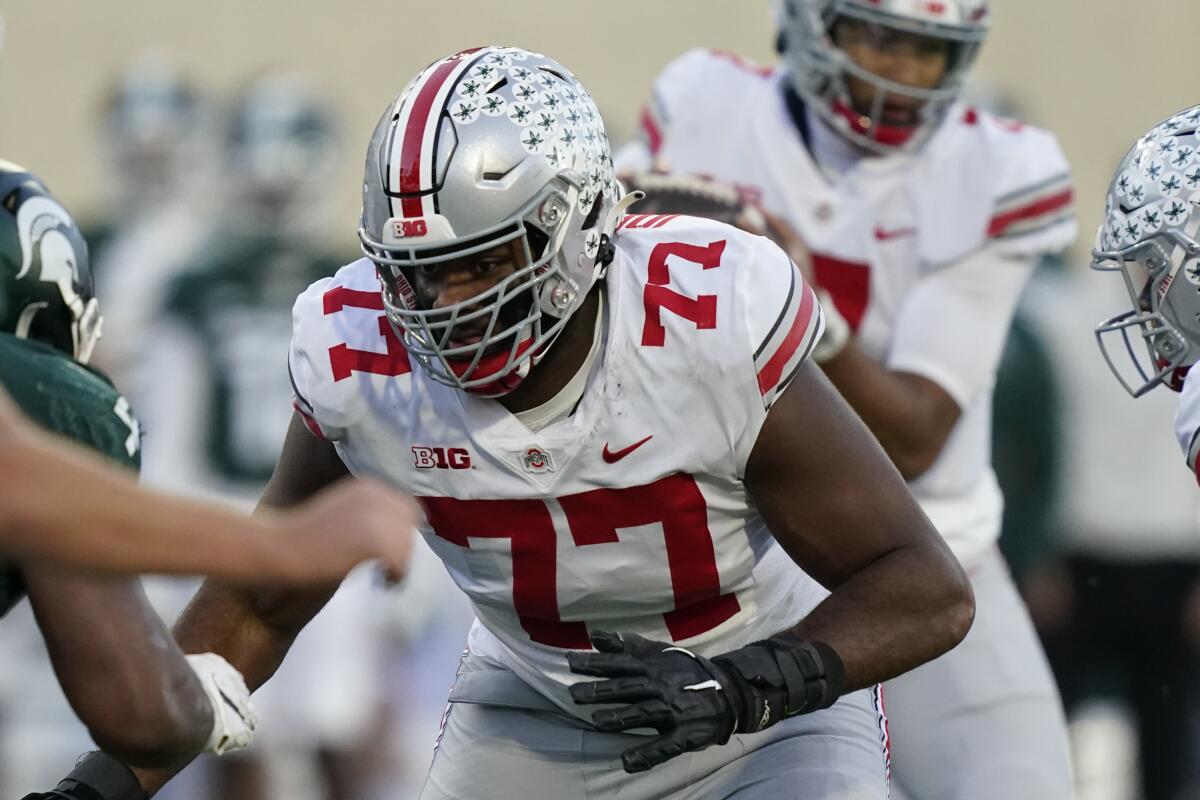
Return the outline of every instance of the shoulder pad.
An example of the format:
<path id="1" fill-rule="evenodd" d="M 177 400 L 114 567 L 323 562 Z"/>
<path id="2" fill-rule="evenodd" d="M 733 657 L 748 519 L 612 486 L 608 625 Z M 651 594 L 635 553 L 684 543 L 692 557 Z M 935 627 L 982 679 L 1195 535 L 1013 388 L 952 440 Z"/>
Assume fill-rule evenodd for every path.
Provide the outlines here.
<path id="1" fill-rule="evenodd" d="M 1077 233 L 1073 204 L 1073 190 L 1069 167 L 1055 137 L 1046 131 L 972 108 L 956 107 L 921 154 L 913 185 L 921 217 L 920 228 L 935 234 L 922 242 L 926 258 L 934 264 L 953 262 L 990 242 L 1003 255 L 1022 257 L 1061 250 L 1073 242 Z"/>
<path id="2" fill-rule="evenodd" d="M 410 372 L 408 357 L 383 313 L 382 298 L 373 265 L 365 258 L 341 268 L 333 277 L 318 280 L 299 296 L 293 308 L 293 333 L 289 363 L 296 407 L 313 432 L 329 440 L 338 440 L 346 428 L 365 413 L 373 376 L 396 377 Z"/>
<path id="3" fill-rule="evenodd" d="M 721 115 L 725 112 L 723 98 L 737 99 L 743 96 L 747 84 L 755 84 L 772 74 L 772 69 L 759 66 L 733 53 L 706 49 L 692 49 L 668 64 L 655 80 L 650 100 L 643 109 L 640 122 L 640 135 L 652 154 L 657 154 L 672 130 L 694 118 L 699 120 Z"/>
<path id="4" fill-rule="evenodd" d="M 753 369 L 754 393 L 768 409 L 818 341 L 823 325 L 819 303 L 794 264 L 774 242 L 723 223 L 704 218 L 670 215 L 629 215 L 617 233 L 641 281 L 654 293 L 641 298 L 647 317 L 642 343 L 659 344 L 678 335 L 705 349 L 696 358 L 722 363 L 739 371 Z M 710 328 L 729 331 L 716 346 L 686 332 Z"/>

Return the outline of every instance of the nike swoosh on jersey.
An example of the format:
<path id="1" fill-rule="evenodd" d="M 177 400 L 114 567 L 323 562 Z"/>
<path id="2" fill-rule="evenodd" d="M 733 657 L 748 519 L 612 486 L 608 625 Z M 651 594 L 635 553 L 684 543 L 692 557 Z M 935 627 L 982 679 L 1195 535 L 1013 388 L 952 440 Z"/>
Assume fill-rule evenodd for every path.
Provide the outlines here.
<path id="1" fill-rule="evenodd" d="M 905 228 L 893 230 L 886 230 L 880 227 L 875 227 L 874 232 L 874 236 L 877 241 L 886 241 L 907 236 L 915 235 L 918 230 L 914 227 Z"/>
<path id="2" fill-rule="evenodd" d="M 615 463 L 628 455 L 650 440 L 653 435 L 649 435 L 643 439 L 617 451 L 610 451 L 606 441 L 602 451 L 602 457 L 606 463 Z"/>

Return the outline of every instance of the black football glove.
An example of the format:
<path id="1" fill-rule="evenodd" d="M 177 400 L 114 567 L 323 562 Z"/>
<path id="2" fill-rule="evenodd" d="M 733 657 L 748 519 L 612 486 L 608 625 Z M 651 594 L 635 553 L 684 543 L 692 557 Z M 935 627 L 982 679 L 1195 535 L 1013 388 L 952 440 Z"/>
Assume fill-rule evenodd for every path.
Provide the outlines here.
<path id="1" fill-rule="evenodd" d="M 148 800 L 148 796 L 130 769 L 114 757 L 100 751 L 95 751 L 82 756 L 73 770 L 51 792 L 27 795 L 23 800 Z"/>
<path id="2" fill-rule="evenodd" d="M 844 668 L 838 655 L 825 644 L 773 638 L 709 659 L 677 646 L 631 634 L 596 632 L 590 638 L 598 653 L 568 652 L 568 664 L 573 672 L 604 679 L 574 684 L 569 691 L 578 704 L 627 703 L 619 708 L 597 710 L 592 723 L 601 731 L 621 731 L 637 728 L 654 728 L 660 735 L 621 754 L 626 772 L 641 772 L 681 754 L 728 742 L 731 734 L 758 732 L 786 717 L 828 707 L 839 697 L 844 683 Z"/>

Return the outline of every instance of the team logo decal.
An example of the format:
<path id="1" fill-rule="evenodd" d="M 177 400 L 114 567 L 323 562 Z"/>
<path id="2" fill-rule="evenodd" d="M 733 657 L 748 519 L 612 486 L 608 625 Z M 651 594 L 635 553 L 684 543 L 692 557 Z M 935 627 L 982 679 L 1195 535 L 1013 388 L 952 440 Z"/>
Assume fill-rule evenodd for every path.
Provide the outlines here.
<path id="1" fill-rule="evenodd" d="M 392 220 L 393 234 L 395 238 L 400 238 L 421 237 L 428 234 L 428 226 L 426 220 L 422 218 L 406 219 L 401 220 L 397 219 Z"/>
<path id="2" fill-rule="evenodd" d="M 585 239 L 585 252 L 588 258 L 594 259 L 598 253 L 600 242 L 600 234 L 593 229 L 589 231 Z"/>
<path id="3" fill-rule="evenodd" d="M 1162 214 L 1159 208 L 1154 203 L 1143 207 L 1139 215 L 1142 229 L 1142 237 L 1146 237 L 1153 233 L 1157 232 L 1162 226 L 1163 222 Z"/>
<path id="4" fill-rule="evenodd" d="M 1188 282 L 1194 285 L 1200 286 L 1200 259 L 1193 258 L 1187 261 L 1182 268 L 1183 273 Z"/>
<path id="5" fill-rule="evenodd" d="M 551 453 L 535 445 L 527 446 L 520 454 L 519 458 L 522 469 L 526 472 L 533 474 L 541 474 L 555 471 L 555 466 Z"/>
<path id="6" fill-rule="evenodd" d="M 538 90 L 532 84 L 526 83 L 519 83 L 513 90 L 514 97 L 524 103 L 529 104 L 535 102 L 538 98 Z"/>
<path id="7" fill-rule="evenodd" d="M 449 448 L 422 446 L 411 446 L 414 459 L 414 468 L 423 470 L 442 469 L 458 470 L 471 468 L 471 459 L 468 451 L 464 448 Z"/>
<path id="8" fill-rule="evenodd" d="M 497 95 L 491 95 L 483 100 L 480 109 L 481 113 L 488 116 L 500 116 L 506 112 L 507 102 L 504 98 Z"/>
<path id="9" fill-rule="evenodd" d="M 463 124 L 470 124 L 480 117 L 481 109 L 479 104 L 471 101 L 463 101 L 452 104 L 450 113 L 456 122 Z"/>
<path id="10" fill-rule="evenodd" d="M 1187 219 L 1187 206 L 1176 198 L 1164 207 L 1163 214 L 1168 224 L 1173 225 L 1179 225 Z"/>
<path id="11" fill-rule="evenodd" d="M 1161 195 L 1166 198 L 1171 198 L 1176 196 L 1182 189 L 1183 182 L 1179 175 L 1172 173 L 1167 173 L 1159 182 L 1159 190 Z"/>
<path id="12" fill-rule="evenodd" d="M 481 81 L 474 79 L 468 79 L 460 83 L 457 88 L 457 94 L 464 98 L 472 100 L 477 99 L 483 91 L 483 85 Z"/>

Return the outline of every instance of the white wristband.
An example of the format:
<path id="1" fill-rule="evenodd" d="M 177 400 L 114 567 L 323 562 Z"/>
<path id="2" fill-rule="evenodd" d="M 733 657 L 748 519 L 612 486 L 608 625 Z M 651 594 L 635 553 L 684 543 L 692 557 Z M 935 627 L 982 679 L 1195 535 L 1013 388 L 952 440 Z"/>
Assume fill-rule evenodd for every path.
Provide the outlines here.
<path id="1" fill-rule="evenodd" d="M 831 360 L 841 352 L 849 341 L 852 334 L 849 324 L 837 309 L 829 293 L 823 289 L 817 289 L 816 293 L 824 315 L 825 328 L 822 337 L 813 348 L 812 357 L 816 363 L 822 364 Z"/>
<path id="2" fill-rule="evenodd" d="M 250 693 L 240 672 L 221 656 L 212 652 L 186 656 L 188 663 L 196 674 L 211 703 L 213 712 L 213 728 L 203 751 L 221 755 L 230 751 L 246 747 L 252 739 L 257 720 L 250 698 Z"/>

